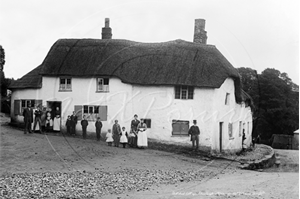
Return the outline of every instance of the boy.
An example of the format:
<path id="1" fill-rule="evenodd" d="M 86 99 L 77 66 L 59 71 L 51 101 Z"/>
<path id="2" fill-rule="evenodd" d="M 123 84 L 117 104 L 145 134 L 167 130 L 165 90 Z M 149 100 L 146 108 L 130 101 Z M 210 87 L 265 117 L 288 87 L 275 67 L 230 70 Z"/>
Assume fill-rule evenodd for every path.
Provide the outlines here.
<path id="1" fill-rule="evenodd" d="M 71 117 L 69 114 L 66 122 L 67 134 L 70 135 L 71 134 L 70 130 L 71 126 Z"/>
<path id="2" fill-rule="evenodd" d="M 101 134 L 102 122 L 100 121 L 100 117 L 98 117 L 96 123 L 95 121 L 96 133 L 97 137 L 97 141 L 100 141 Z"/>
<path id="3" fill-rule="evenodd" d="M 86 117 L 87 116 L 83 115 L 83 120 L 81 122 L 83 134 L 83 139 L 86 139 L 86 134 L 87 136 L 86 131 L 88 124 L 88 120 L 87 122 Z"/>

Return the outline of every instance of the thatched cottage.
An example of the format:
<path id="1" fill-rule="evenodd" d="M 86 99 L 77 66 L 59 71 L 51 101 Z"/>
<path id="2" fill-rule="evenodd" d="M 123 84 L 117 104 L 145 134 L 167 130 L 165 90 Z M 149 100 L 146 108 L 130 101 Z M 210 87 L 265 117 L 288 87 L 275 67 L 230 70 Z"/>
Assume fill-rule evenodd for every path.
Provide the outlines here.
<path id="1" fill-rule="evenodd" d="M 111 128 L 115 119 L 129 130 L 134 113 L 145 119 L 148 126 L 148 137 L 163 140 L 175 142 L 189 142 L 188 131 L 193 119 L 197 119 L 201 131 L 200 140 L 200 145 L 212 151 L 236 151 L 242 149 L 242 134 L 244 130 L 246 137 L 245 143 L 249 146 L 251 141 L 252 123 L 252 113 L 247 101 L 247 94 L 242 91 L 239 73 L 220 52 L 215 46 L 206 44 L 207 37 L 205 29 L 205 20 L 196 18 L 194 42 L 180 40 L 158 43 L 144 43 L 119 39 L 112 39 L 111 29 L 107 18 L 105 26 L 102 30 L 102 39 L 60 39 L 52 46 L 43 63 L 15 82 L 9 87 L 12 91 L 11 118 L 12 122 L 19 123 L 23 121 L 22 111 L 30 101 L 35 105 L 41 105 L 52 108 L 59 107 L 62 112 L 61 124 L 63 130 L 68 115 L 75 111 L 80 120 L 84 114 L 89 119 L 88 133 L 95 133 L 94 121 L 96 117 L 100 116 L 104 126 L 102 130 L 104 132 Z M 81 126 L 77 125 L 77 132 L 81 132 Z"/>

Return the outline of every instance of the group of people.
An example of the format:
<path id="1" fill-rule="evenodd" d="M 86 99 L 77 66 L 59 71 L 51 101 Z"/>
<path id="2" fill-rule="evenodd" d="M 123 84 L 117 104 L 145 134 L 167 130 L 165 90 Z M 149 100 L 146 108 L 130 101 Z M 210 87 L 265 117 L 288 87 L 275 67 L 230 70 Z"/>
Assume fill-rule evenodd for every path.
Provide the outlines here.
<path id="1" fill-rule="evenodd" d="M 54 111 L 53 112 L 51 108 L 47 108 L 38 106 L 36 108 L 32 108 L 30 102 L 25 109 L 24 107 L 23 114 L 25 127 L 24 130 L 24 134 L 31 133 L 35 131 L 39 131 L 41 133 L 53 131 L 60 131 L 60 112 L 59 107 L 56 107 L 56 110 Z M 33 128 L 32 126 L 33 123 Z"/>
<path id="2" fill-rule="evenodd" d="M 134 118 L 131 122 L 131 128 L 129 134 L 125 127 L 121 127 L 117 119 L 111 129 L 108 129 L 106 136 L 106 141 L 110 147 L 111 146 L 119 147 L 121 143 L 124 149 L 128 145 L 131 147 L 143 149 L 148 146 L 148 142 L 146 130 L 147 130 L 147 126 L 143 119 L 139 121 L 137 116 L 135 113 Z M 74 111 L 72 116 L 69 115 L 66 122 L 67 134 L 75 136 L 76 132 L 76 125 L 78 119 Z M 83 139 L 86 139 L 87 135 L 87 127 L 89 124 L 85 114 L 81 120 L 82 134 Z M 97 121 L 95 122 L 95 126 L 97 141 L 100 141 L 101 135 L 101 130 L 103 125 L 99 117 L 97 117 Z"/>
<path id="3" fill-rule="evenodd" d="M 123 148 L 126 148 L 126 145 L 129 145 L 130 147 L 139 148 L 143 149 L 148 146 L 148 142 L 146 130 L 147 130 L 147 126 L 143 119 L 142 118 L 139 122 L 138 117 L 135 113 L 134 118 L 131 122 L 131 127 L 129 135 L 125 127 L 122 127 L 122 130 L 120 124 L 118 124 L 118 120 L 115 120 L 115 123 L 112 128 L 112 131 L 109 129 L 106 135 L 106 141 L 110 147 L 111 146 L 113 142 L 115 147 L 119 147 L 120 142 L 123 146 Z"/>

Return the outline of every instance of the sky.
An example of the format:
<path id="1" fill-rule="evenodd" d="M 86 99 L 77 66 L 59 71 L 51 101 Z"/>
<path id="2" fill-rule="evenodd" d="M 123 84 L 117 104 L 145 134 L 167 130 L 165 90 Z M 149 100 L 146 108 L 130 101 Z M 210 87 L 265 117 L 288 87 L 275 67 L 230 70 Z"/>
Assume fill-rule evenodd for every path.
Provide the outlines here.
<path id="1" fill-rule="evenodd" d="M 293 82 L 299 84 L 299 0 L 293 0 L 198 0 L 108 0 L 26 0 L 0 0 L 0 43 L 5 51 L 5 60 L 4 71 L 7 78 L 20 78 L 43 62 L 52 45 L 60 38 L 90 38 L 101 39 L 101 29 L 104 25 L 105 18 L 110 18 L 110 25 L 112 29 L 113 39 L 124 39 L 142 42 L 162 42 L 180 39 L 193 42 L 194 25 L 195 19 L 201 18 L 206 20 L 206 29 L 208 38 L 207 43 L 215 46 L 229 61 L 235 67 L 249 67 L 260 72 L 267 68 L 274 68 L 289 75 Z"/>

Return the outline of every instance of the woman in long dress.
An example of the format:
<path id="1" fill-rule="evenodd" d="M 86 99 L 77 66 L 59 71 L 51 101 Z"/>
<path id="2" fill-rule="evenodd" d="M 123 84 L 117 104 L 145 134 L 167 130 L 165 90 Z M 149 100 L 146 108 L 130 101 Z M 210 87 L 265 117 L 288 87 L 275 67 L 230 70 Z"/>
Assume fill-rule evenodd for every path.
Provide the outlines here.
<path id="1" fill-rule="evenodd" d="M 131 122 L 131 127 L 130 134 L 129 138 L 128 143 L 130 147 L 137 147 L 137 127 L 140 122 L 138 119 L 138 117 L 135 113 L 134 118 Z"/>
<path id="2" fill-rule="evenodd" d="M 56 131 L 60 131 L 60 125 L 61 121 L 60 116 L 60 112 L 59 107 L 57 107 L 55 112 L 55 116 L 53 122 L 53 130 Z"/>
<path id="3" fill-rule="evenodd" d="M 138 129 L 137 142 L 137 146 L 142 149 L 143 149 L 148 146 L 147 135 L 146 131 L 147 129 L 147 125 L 145 124 L 143 119 L 140 120 L 142 121 L 138 124 L 137 129 Z"/>

